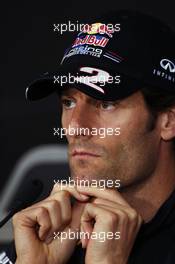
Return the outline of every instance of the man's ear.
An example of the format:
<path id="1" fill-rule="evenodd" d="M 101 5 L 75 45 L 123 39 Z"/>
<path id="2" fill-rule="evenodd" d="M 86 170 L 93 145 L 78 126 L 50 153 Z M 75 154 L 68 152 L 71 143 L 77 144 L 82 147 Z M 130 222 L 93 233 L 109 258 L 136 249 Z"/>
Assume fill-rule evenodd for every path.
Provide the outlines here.
<path id="1" fill-rule="evenodd" d="M 167 112 L 163 113 L 162 112 L 161 129 L 161 135 L 162 139 L 166 141 L 166 140 L 170 140 L 175 137 L 175 107 L 170 109 Z"/>

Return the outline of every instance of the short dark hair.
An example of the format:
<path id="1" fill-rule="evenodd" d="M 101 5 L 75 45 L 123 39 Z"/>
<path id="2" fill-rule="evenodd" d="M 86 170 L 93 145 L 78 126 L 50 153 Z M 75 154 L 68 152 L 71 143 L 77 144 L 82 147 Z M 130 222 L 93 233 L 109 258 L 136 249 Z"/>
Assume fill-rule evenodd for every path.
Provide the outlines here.
<path id="1" fill-rule="evenodd" d="M 151 90 L 149 86 L 141 89 L 141 92 L 142 94 L 147 107 L 152 116 L 153 120 L 153 124 L 155 125 L 155 122 L 159 113 L 165 112 L 172 107 L 175 106 L 175 91 L 171 91 L 166 89 L 167 88 L 161 89 L 163 88 L 151 87 Z M 172 139 L 174 149 L 175 151 L 175 138 Z"/>

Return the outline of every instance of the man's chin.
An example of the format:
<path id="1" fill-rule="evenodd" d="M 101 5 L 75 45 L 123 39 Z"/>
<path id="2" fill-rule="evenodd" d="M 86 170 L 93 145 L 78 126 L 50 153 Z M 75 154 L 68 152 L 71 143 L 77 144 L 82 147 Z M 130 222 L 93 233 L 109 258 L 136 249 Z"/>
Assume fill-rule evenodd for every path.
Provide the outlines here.
<path id="1" fill-rule="evenodd" d="M 93 178 L 89 176 L 87 175 L 89 174 L 78 174 L 76 175 L 71 175 L 71 179 L 74 180 L 77 184 L 81 184 L 79 183 L 84 182 L 85 184 L 85 185 L 89 186 L 87 185 L 91 184 Z"/>

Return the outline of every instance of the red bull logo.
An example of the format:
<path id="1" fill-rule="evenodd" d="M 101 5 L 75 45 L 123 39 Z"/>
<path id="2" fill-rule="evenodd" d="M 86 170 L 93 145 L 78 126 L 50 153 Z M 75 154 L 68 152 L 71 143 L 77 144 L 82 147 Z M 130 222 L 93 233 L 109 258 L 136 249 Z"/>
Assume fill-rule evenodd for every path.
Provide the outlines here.
<path id="1" fill-rule="evenodd" d="M 83 38 L 76 38 L 75 42 L 74 42 L 72 47 L 74 47 L 86 44 L 89 45 L 104 47 L 106 46 L 109 40 L 110 39 L 100 36 L 88 35 Z"/>
<path id="2" fill-rule="evenodd" d="M 88 25 L 88 24 L 84 26 L 82 32 L 80 33 L 86 33 L 90 35 L 97 34 L 104 34 L 108 35 L 111 39 L 113 35 L 112 35 L 115 31 L 114 27 L 110 24 L 111 25 L 107 25 L 100 23 L 93 23 L 95 24 Z"/>

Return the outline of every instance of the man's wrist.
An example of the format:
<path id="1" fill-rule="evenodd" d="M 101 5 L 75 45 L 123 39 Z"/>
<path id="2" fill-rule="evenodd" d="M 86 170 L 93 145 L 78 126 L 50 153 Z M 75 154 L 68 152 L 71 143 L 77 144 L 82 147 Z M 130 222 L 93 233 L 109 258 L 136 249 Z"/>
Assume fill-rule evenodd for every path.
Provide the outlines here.
<path id="1" fill-rule="evenodd" d="M 117 259 L 116 261 L 116 259 L 114 260 L 110 261 L 112 260 L 108 260 L 97 262 L 96 261 L 95 264 L 128 264 L 127 263 L 127 261 Z M 85 262 L 85 264 L 94 264 L 95 263 L 93 261 L 89 261 L 91 262 Z"/>

